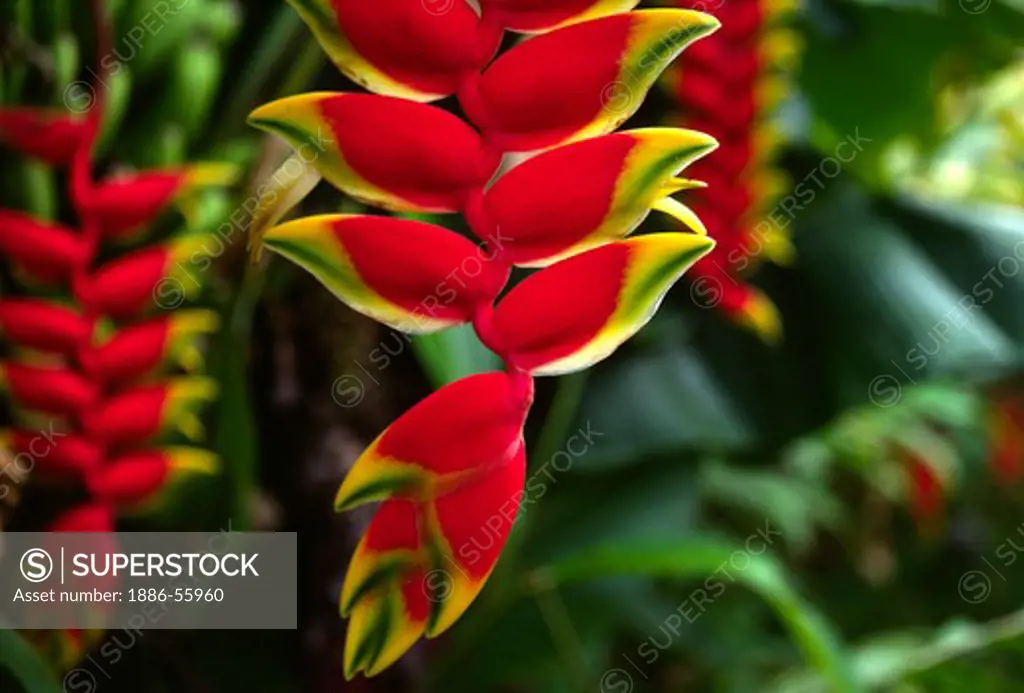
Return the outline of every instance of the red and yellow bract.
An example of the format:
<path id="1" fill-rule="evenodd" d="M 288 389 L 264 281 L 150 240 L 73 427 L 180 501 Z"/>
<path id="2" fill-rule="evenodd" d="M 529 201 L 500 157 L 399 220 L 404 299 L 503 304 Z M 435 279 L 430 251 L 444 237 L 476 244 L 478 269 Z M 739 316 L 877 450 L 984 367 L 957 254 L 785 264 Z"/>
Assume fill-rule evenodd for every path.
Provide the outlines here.
<path id="1" fill-rule="evenodd" d="M 718 145 L 712 137 L 689 129 L 659 128 L 612 132 L 636 111 L 661 72 L 690 44 L 718 29 L 718 20 L 700 12 L 662 9 L 630 12 L 636 0 L 482 0 L 479 15 L 466 0 L 433 3 L 420 0 L 290 0 L 339 69 L 372 93 L 317 93 L 294 96 L 256 108 L 250 122 L 288 141 L 331 184 L 357 200 L 392 211 L 463 214 L 478 243 L 432 224 L 371 216 L 335 215 L 290 221 L 265 231 L 261 244 L 306 269 L 349 306 L 395 329 L 420 334 L 467 322 L 503 360 L 507 371 L 476 375 L 448 384 L 404 414 L 376 439 L 350 470 L 337 495 L 338 511 L 373 502 L 380 505 L 350 564 L 340 598 L 340 611 L 351 619 L 343 662 L 346 676 L 377 674 L 423 636 L 434 637 L 450 627 L 474 600 L 498 560 L 524 495 L 525 449 L 522 429 L 533 399 L 533 377 L 580 370 L 606 357 L 647 322 L 674 281 L 715 246 L 695 213 L 671 195 L 703 184 L 678 175 Z M 626 239 L 654 209 L 678 219 L 695 232 L 656 234 Z M 514 265 L 541 268 L 499 299 Z M 470 123 L 426 102 L 455 94 Z M 495 59 L 504 30 L 534 33 Z M 536 153 L 496 178 L 505 153 Z"/>

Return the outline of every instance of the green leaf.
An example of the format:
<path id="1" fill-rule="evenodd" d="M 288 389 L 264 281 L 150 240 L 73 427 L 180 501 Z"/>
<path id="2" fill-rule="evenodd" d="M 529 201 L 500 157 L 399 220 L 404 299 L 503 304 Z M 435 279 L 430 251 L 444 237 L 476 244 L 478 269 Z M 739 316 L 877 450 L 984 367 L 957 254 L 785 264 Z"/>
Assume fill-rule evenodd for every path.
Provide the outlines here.
<path id="1" fill-rule="evenodd" d="M 482 344 L 469 324 L 452 327 L 432 334 L 413 336 L 413 350 L 431 383 L 437 388 L 469 375 L 500 369 L 501 362 L 499 358 Z"/>
<path id="2" fill-rule="evenodd" d="M 767 555 L 753 555 L 741 546 L 707 539 L 683 541 L 677 539 L 642 543 L 634 541 L 626 544 L 612 543 L 579 553 L 547 567 L 539 576 L 540 581 L 550 580 L 552 586 L 614 575 L 644 575 L 652 577 L 685 578 L 701 578 L 712 575 L 728 562 L 736 551 L 743 552 L 751 560 L 747 569 L 733 573 L 736 579 L 765 600 L 777 613 L 808 660 L 829 684 L 832 693 L 845 693 L 865 690 L 854 680 L 838 637 L 828 621 L 800 596 L 790 584 L 783 566 Z"/>
<path id="3" fill-rule="evenodd" d="M 60 693 L 61 689 L 53 675 L 52 671 L 36 650 L 14 630 L 0 629 L 0 667 L 11 672 L 27 693 Z"/>

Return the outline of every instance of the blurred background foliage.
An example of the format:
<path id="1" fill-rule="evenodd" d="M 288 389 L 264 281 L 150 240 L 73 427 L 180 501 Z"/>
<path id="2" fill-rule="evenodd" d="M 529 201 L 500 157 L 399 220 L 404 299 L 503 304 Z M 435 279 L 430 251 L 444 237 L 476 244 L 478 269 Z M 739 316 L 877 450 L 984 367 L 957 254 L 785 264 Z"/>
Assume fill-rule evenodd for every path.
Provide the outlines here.
<path id="1" fill-rule="evenodd" d="M 347 87 L 285 2 L 169 0 L 178 9 L 156 30 L 137 31 L 160 0 L 110 0 L 121 69 L 108 83 L 111 104 L 101 144 L 105 167 L 145 167 L 199 160 L 233 161 L 249 173 L 235 190 L 206 193 L 199 214 L 167 220 L 167 231 L 230 228 L 204 277 L 207 303 L 225 316 L 225 329 L 210 342 L 210 372 L 222 385 L 222 397 L 210 414 L 211 442 L 225 460 L 224 473 L 145 522 L 160 529 L 274 529 L 301 532 L 302 628 L 298 633 L 143 633 L 97 688 L 114 691 L 602 691 L 996 693 L 1021 691 L 1024 679 L 1024 435 L 1024 375 L 1024 4 L 1018 0 L 805 0 L 794 19 L 805 46 L 797 80 L 778 114 L 790 141 L 782 163 L 794 183 L 804 180 L 852 134 L 865 138 L 863 150 L 791 217 L 798 259 L 790 268 L 762 267 L 755 280 L 781 308 L 786 337 L 771 347 L 692 301 L 684 281 L 641 335 L 592 372 L 542 382 L 528 434 L 531 466 L 525 507 L 502 560 L 480 600 L 449 635 L 424 645 L 376 680 L 343 683 L 336 591 L 366 514 L 334 517 L 330 500 L 349 463 L 389 421 L 436 386 L 495 365 L 469 330 L 454 330 L 407 344 L 332 300 L 319 285 L 284 262 L 248 263 L 246 201 L 288 153 L 244 125 L 250 108 L 278 95 Z M 67 85 L 90 77 L 92 27 L 85 4 L 68 0 L 5 0 L 0 7 L 2 102 L 62 105 Z M 58 173 L 4 154 L 0 203 L 52 219 L 67 214 Z M 1 690 L 58 691 L 63 673 L 41 660 L 13 632 L 0 633 Z M 30 529 L 48 497 L 31 485 L 2 511 L 9 529 Z M 304 214 L 353 206 L 322 185 L 301 206 Z M 633 123 L 662 122 L 672 102 L 654 97 Z M 358 402 L 339 397 L 335 381 L 356 377 Z M 588 443 L 583 454 L 565 454 L 566 440 L 582 431 Z M 369 354 L 382 348 L 390 355 L 384 367 Z"/>

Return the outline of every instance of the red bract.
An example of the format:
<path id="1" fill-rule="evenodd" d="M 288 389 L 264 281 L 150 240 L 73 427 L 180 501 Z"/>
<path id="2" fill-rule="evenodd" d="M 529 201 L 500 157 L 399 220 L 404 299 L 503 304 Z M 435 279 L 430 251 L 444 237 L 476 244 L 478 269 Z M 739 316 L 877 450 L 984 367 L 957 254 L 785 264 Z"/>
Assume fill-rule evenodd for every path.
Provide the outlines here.
<path id="1" fill-rule="evenodd" d="M 496 151 L 486 145 L 477 132 L 453 115 L 436 107 L 382 96 L 341 93 L 315 93 L 290 97 L 261 106 L 250 115 L 250 123 L 284 138 L 331 183 L 350 196 L 378 207 L 402 211 L 453 212 L 461 209 L 470 193 L 483 187 L 497 169 L 500 157 Z"/>
<path id="2" fill-rule="evenodd" d="M 68 228 L 36 220 L 22 213 L 0 209 L 0 253 L 8 257 L 16 266 L 35 280 L 47 283 L 63 283 L 67 281 L 76 267 L 80 266 L 87 255 L 87 251 L 81 239 Z"/>
<path id="3" fill-rule="evenodd" d="M 90 326 L 81 314 L 71 308 L 43 300 L 29 299 L 9 299 L 0 301 L 0 329 L 6 338 L 27 348 L 71 356 L 78 351 L 90 336 Z"/>
<path id="4" fill-rule="evenodd" d="M 0 143 L 26 156 L 43 160 L 52 165 L 59 166 L 67 165 L 76 151 L 81 147 L 86 140 L 88 129 L 86 121 L 74 118 L 64 112 L 27 108 L 7 108 L 0 108 Z"/>
<path id="5" fill-rule="evenodd" d="M 786 92 L 785 77 L 796 61 L 799 46 L 792 32 L 780 25 L 783 13 L 792 8 L 792 3 L 769 0 L 719 3 L 715 11 L 724 29 L 686 52 L 678 69 L 667 73 L 665 83 L 681 105 L 680 123 L 711 133 L 722 145 L 714 157 L 694 164 L 691 174 L 708 183 L 708 189 L 695 195 L 693 205 L 720 243 L 715 259 L 699 262 L 694 269 L 695 295 L 704 307 L 715 307 L 732 320 L 756 332 L 769 343 L 781 338 L 781 319 L 773 303 L 742 279 L 763 259 L 786 264 L 794 254 L 785 228 L 791 220 L 781 215 L 781 225 L 770 212 L 789 185 L 771 166 L 781 139 L 772 120 L 776 106 Z M 699 0 L 679 0 L 680 7 L 701 7 Z"/>
<path id="6" fill-rule="evenodd" d="M 639 0 L 481 0 L 484 22 L 505 27 L 513 31 L 534 32 L 550 30 L 571 22 L 576 22 L 604 15 L 625 12 L 639 4 Z"/>
<path id="7" fill-rule="evenodd" d="M 495 254 L 486 252 L 473 243 L 447 229 L 420 222 L 380 217 L 352 215 L 334 215 L 302 219 L 284 224 L 269 231 L 264 237 L 267 247 L 305 268 L 341 299 L 357 310 L 390 326 L 412 333 L 429 332 L 473 319 L 478 306 L 492 301 L 503 287 L 509 274 L 508 266 L 495 261 Z"/>
<path id="8" fill-rule="evenodd" d="M 350 618 L 344 661 L 346 677 L 381 672 L 423 636 L 438 636 L 458 619 L 480 591 L 501 553 L 524 497 L 525 449 L 523 428 L 533 397 L 533 377 L 580 370 L 606 357 L 647 322 L 677 277 L 714 247 L 697 215 L 672 195 L 704 184 L 677 175 L 716 146 L 714 138 L 692 130 L 657 128 L 608 134 L 635 112 L 656 77 L 684 47 L 718 27 L 715 18 L 694 11 L 662 10 L 616 14 L 637 4 L 630 0 L 482 0 L 480 18 L 460 0 L 430 1 L 290 0 L 342 71 L 378 95 L 318 93 L 291 97 L 257 108 L 249 121 L 286 139 L 337 188 L 358 199 L 386 209 L 423 212 L 463 212 L 478 243 L 429 223 L 339 214 L 287 222 L 262 234 L 265 246 L 303 267 L 350 307 L 403 332 L 426 332 L 469 321 L 483 343 L 503 358 L 507 372 L 471 376 L 449 384 L 406 412 L 372 443 L 348 473 L 335 499 L 338 511 L 375 501 L 381 503 L 353 558 L 340 595 L 341 612 Z M 689 225 L 694 234 L 655 234 L 624 240 L 655 209 Z M 502 29 L 552 32 L 526 39 L 485 68 Z M 440 108 L 398 99 L 428 100 L 455 92 L 476 130 Z M 502 152 L 545 150 L 493 180 Z M 495 307 L 514 265 L 543 268 L 514 287 Z"/>
<path id="9" fill-rule="evenodd" d="M 96 218 L 105 236 L 116 239 L 127 236 L 153 221 L 166 206 L 176 199 L 183 197 L 199 188 L 210 185 L 222 185 L 230 183 L 236 175 L 230 166 L 206 165 L 163 171 L 153 171 L 121 176 L 100 183 L 88 200 L 89 210 Z"/>
<path id="10" fill-rule="evenodd" d="M 701 13 L 672 10 L 648 10 L 610 16 L 565 27 L 521 43 L 493 63 L 478 80 L 466 82 L 459 94 L 460 101 L 470 119 L 484 132 L 485 137 L 505 151 L 530 151 L 610 132 L 636 112 L 659 74 L 688 44 L 716 30 L 718 21 Z"/>
<path id="11" fill-rule="evenodd" d="M 160 497 L 171 477 L 182 472 L 212 472 L 211 454 L 187 448 L 164 448 L 142 452 L 127 448 L 157 440 L 173 430 L 195 438 L 203 433 L 198 410 L 215 395 L 216 387 L 205 378 L 166 378 L 145 384 L 138 382 L 180 368 L 194 373 L 203 363 L 195 340 L 217 327 L 217 316 L 207 311 L 187 310 L 144 320 L 143 313 L 154 307 L 175 308 L 198 291 L 200 273 L 188 267 L 210 236 L 178 237 L 113 257 L 104 242 L 140 235 L 171 202 L 190 202 L 186 196 L 200 186 L 227 184 L 234 170 L 220 165 L 193 166 L 167 171 L 142 171 L 99 182 L 94 180 L 93 146 L 103 117 L 104 93 L 96 87 L 97 100 L 88 116 L 78 120 L 66 114 L 31 108 L 0 108 L 0 145 L 68 169 L 72 227 L 9 210 L 0 210 L 0 251 L 24 285 L 7 287 L 0 303 L 0 329 L 19 361 L 0 363 L 0 381 L 20 428 L 0 432 L 0 443 L 17 457 L 19 469 L 30 471 L 29 483 L 76 484 L 89 495 L 82 504 L 63 510 L 48 529 L 54 532 L 112 532 L 118 515 L 143 508 Z M 60 638 L 77 656 L 88 641 L 70 631 Z M 99 28 L 96 55 L 105 56 L 105 17 L 94 17 Z M 47 299 L 30 296 L 39 284 L 46 284 Z"/>

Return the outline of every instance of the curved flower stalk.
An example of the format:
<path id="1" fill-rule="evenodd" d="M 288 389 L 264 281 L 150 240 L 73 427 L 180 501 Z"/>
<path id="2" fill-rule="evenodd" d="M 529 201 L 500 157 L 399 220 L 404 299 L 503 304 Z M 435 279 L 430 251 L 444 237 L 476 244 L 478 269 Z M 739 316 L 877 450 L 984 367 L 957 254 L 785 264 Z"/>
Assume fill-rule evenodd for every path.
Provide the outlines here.
<path id="1" fill-rule="evenodd" d="M 172 203 L 187 204 L 198 187 L 229 184 L 233 172 L 221 166 L 187 166 L 171 170 L 140 172 L 104 180 L 95 180 L 93 154 L 103 113 L 102 98 L 85 118 L 34 108 L 0 108 L 0 149 L 68 169 L 74 226 L 37 219 L 15 210 L 0 210 L 0 252 L 25 286 L 0 300 L 0 333 L 11 347 L 8 360 L 0 364 L 0 385 L 6 392 L 16 419 L 14 428 L 0 432 L 0 441 L 15 460 L 30 459 L 35 482 L 77 483 L 87 491 L 87 500 L 57 516 L 49 531 L 112 532 L 117 516 L 151 508 L 180 474 L 213 472 L 217 459 L 209 452 L 168 443 L 168 434 L 179 432 L 194 440 L 203 434 L 196 412 L 217 393 L 213 382 L 194 374 L 204 365 L 198 339 L 218 328 L 217 314 L 196 308 L 164 313 L 155 302 L 155 288 L 181 271 L 180 262 L 204 242 L 204 237 L 183 236 L 157 242 L 146 239 L 146 230 Z M 90 640 L 80 633 L 68 631 L 59 646 L 67 663 Z M 135 244 L 108 261 L 108 251 L 130 241 Z M 105 18 L 96 16 L 102 47 Z"/>
<path id="2" fill-rule="evenodd" d="M 795 9 L 795 0 L 752 0 L 716 3 L 715 15 L 722 21 L 723 30 L 692 48 L 665 77 L 664 84 L 681 105 L 676 122 L 710 133 L 722 144 L 717 156 L 694 164 L 693 175 L 709 184 L 707 190 L 696 195 L 692 203 L 720 244 L 716 257 L 699 262 L 694 269 L 695 290 L 731 320 L 756 332 L 764 340 L 773 344 L 781 338 L 781 317 L 770 299 L 742 279 L 763 259 L 786 265 L 794 258 L 787 230 L 791 217 L 773 210 L 788 189 L 789 183 L 772 162 L 783 139 L 772 119 L 787 90 L 787 79 L 799 60 L 799 40 L 795 32 L 784 25 L 785 14 Z M 680 7 L 707 7 L 703 0 L 677 0 Z"/>
<path id="3" fill-rule="evenodd" d="M 482 0 L 479 16 L 465 0 L 446 2 L 435 14 L 422 0 L 290 0 L 340 70 L 373 93 L 319 93 L 289 97 L 256 108 L 249 121 L 300 148 L 315 147 L 314 167 L 340 191 L 378 208 L 405 212 L 462 213 L 476 241 L 441 227 L 417 221 L 366 215 L 329 215 L 288 221 L 266 231 L 258 242 L 309 271 L 348 306 L 393 328 L 410 333 L 427 333 L 467 322 L 507 369 L 463 378 L 435 392 L 388 427 L 357 460 L 338 492 L 336 510 L 380 503 L 355 553 L 341 591 L 340 611 L 350 618 L 344 661 L 346 676 L 373 675 L 390 665 L 422 636 L 435 637 L 452 625 L 475 599 L 499 557 L 524 495 L 525 452 L 523 427 L 533 399 L 534 377 L 579 371 L 607 357 L 650 319 L 671 285 L 715 246 L 697 216 L 673 194 L 703 185 L 679 176 L 718 144 L 702 132 L 669 127 L 612 132 L 635 112 L 663 69 L 688 45 L 719 27 L 714 17 L 687 10 L 632 11 L 632 0 Z M 626 239 L 654 209 L 684 222 L 694 233 L 659 233 Z M 537 33 L 494 58 L 504 30 Z M 455 94 L 470 122 L 426 102 Z M 491 182 L 509 152 L 535 152 L 533 156 Z M 500 298 L 514 266 L 541 268 Z"/>

